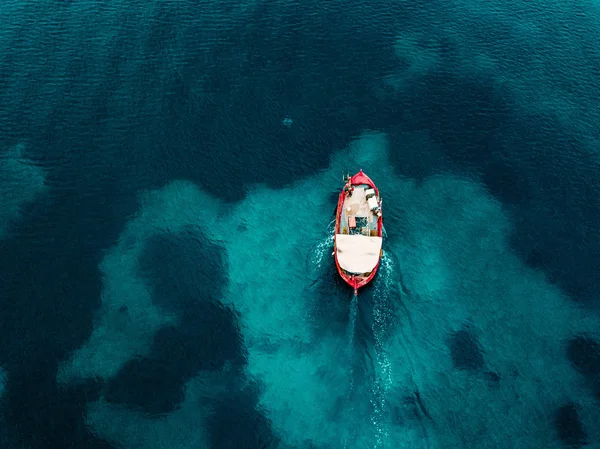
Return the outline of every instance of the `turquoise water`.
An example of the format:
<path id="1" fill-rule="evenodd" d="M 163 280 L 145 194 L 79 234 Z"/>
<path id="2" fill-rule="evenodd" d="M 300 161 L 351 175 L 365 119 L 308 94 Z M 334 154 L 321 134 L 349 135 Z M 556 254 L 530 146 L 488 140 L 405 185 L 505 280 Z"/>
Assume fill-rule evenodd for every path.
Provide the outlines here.
<path id="1" fill-rule="evenodd" d="M 0 241 L 0 445 L 9 449 L 66 448 L 272 449 L 403 448 L 561 448 L 599 445 L 600 359 L 597 268 L 599 204 L 597 138 L 597 12 L 594 4 L 452 3 L 441 0 L 430 3 L 290 2 L 6 2 L 0 9 Z M 382 195 L 386 234 L 382 264 L 376 279 L 356 297 L 338 276 L 332 257 L 333 213 L 344 173 L 362 169 L 375 181 Z"/>

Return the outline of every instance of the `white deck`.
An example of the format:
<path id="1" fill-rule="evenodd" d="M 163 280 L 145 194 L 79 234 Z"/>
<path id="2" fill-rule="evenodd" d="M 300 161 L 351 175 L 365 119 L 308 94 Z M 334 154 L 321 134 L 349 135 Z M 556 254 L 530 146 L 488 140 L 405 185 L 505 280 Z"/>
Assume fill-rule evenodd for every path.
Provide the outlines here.
<path id="1" fill-rule="evenodd" d="M 371 189 L 365 185 L 355 187 L 352 196 L 347 196 L 344 200 L 341 218 L 340 234 L 350 234 L 348 235 L 359 233 L 366 235 L 376 235 L 378 230 L 378 216 L 370 210 L 370 206 L 366 198 L 366 191 Z M 366 224 L 361 230 L 360 226 L 353 229 L 349 226 L 349 216 L 360 219 L 366 220 Z M 373 201 L 377 201 L 374 197 Z"/>
<path id="2" fill-rule="evenodd" d="M 353 192 L 352 196 L 345 199 L 344 204 L 344 208 L 347 212 L 347 208 L 350 207 L 352 212 L 349 212 L 357 217 L 368 217 L 373 214 L 370 213 L 368 204 L 366 198 L 366 193 L 364 187 L 356 187 Z"/>
<path id="3" fill-rule="evenodd" d="M 376 266 L 379 260 L 382 246 L 382 237 L 368 237 L 364 235 L 352 235 L 336 234 L 336 245 L 337 259 L 340 267 L 348 272 L 353 273 L 362 274 L 371 272 Z"/>

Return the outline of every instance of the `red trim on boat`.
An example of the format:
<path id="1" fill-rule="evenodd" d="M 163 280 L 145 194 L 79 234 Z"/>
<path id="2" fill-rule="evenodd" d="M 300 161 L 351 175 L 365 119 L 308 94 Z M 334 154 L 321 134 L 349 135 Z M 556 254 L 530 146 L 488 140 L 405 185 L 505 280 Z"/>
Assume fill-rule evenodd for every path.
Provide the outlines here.
<path id="1" fill-rule="evenodd" d="M 373 181 L 360 169 L 361 170 L 350 179 L 350 184 L 353 185 L 359 185 L 364 184 L 368 185 L 376 191 L 377 195 L 379 195 L 379 193 Z"/>
<path id="2" fill-rule="evenodd" d="M 345 188 L 360 185 L 367 185 L 375 190 L 377 196 L 379 197 L 379 192 L 373 181 L 360 169 L 360 171 L 350 178 L 348 182 L 343 187 L 338 199 L 338 203 L 337 207 L 335 233 L 340 234 L 340 223 L 345 196 Z M 368 284 L 375 276 L 379 267 L 381 258 L 381 254 L 376 265 L 366 278 L 359 277 L 358 280 L 355 275 L 349 274 L 342 269 L 337 259 L 337 253 L 334 242 L 334 252 L 336 265 L 338 272 L 344 281 L 354 289 L 354 293 L 358 294 L 358 289 Z M 377 222 L 378 236 L 382 238 L 382 216 L 380 216 Z"/>

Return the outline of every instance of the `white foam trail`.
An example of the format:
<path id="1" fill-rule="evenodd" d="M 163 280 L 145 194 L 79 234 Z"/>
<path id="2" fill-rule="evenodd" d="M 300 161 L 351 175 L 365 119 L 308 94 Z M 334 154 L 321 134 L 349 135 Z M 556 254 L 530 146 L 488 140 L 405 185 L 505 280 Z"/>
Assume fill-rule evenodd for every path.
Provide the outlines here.
<path id="1" fill-rule="evenodd" d="M 349 323 L 348 332 L 348 348 L 353 354 L 354 348 L 354 342 L 356 331 L 356 323 L 358 311 L 358 297 L 356 293 L 353 295 L 350 307 Z"/>
<path id="2" fill-rule="evenodd" d="M 347 402 L 348 406 L 347 413 L 352 414 L 354 410 L 353 403 L 354 405 L 353 396 L 355 385 L 354 360 L 355 348 L 355 340 L 358 310 L 358 295 L 354 293 L 351 301 L 349 313 L 347 353 L 349 362 L 350 378 L 349 391 L 348 389 Z M 355 429 L 350 429 L 350 434 L 344 440 L 344 448 L 352 447 L 353 443 L 355 443 L 354 438 Z"/>
<path id="3" fill-rule="evenodd" d="M 317 270 L 323 267 L 323 261 L 327 255 L 331 255 L 333 248 L 333 239 L 336 219 L 332 219 L 327 226 L 325 233 L 325 237 L 317 244 L 315 248 L 309 255 L 308 262 L 310 265 L 311 270 Z"/>
<path id="4" fill-rule="evenodd" d="M 386 421 L 386 406 L 388 393 L 393 383 L 391 365 L 383 340 L 390 321 L 389 301 L 392 299 L 390 294 L 393 284 L 393 275 L 394 271 L 392 259 L 385 252 L 381 262 L 379 276 L 376 282 L 374 297 L 373 322 L 373 332 L 375 340 L 375 346 L 377 366 L 375 384 L 372 390 L 373 395 L 371 400 L 374 412 L 371 418 L 376 434 L 374 448 L 384 448 L 389 435 L 388 425 Z"/>

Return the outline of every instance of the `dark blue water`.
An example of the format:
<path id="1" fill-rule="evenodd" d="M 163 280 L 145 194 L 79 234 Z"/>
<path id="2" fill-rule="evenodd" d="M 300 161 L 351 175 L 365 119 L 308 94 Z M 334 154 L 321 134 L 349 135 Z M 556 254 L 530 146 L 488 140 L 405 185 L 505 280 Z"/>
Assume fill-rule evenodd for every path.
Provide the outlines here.
<path id="1" fill-rule="evenodd" d="M 251 2 L 133 1 L 123 2 L 83 1 L 3 2 L 0 13 L 0 446 L 8 448 L 215 448 L 571 447 L 600 445 L 600 277 L 600 155 L 598 151 L 598 7 L 590 1 L 567 4 L 479 2 Z M 342 170 L 365 169 L 380 187 L 384 199 L 386 263 L 376 280 L 355 301 L 336 273 L 330 256 L 331 218 Z"/>

